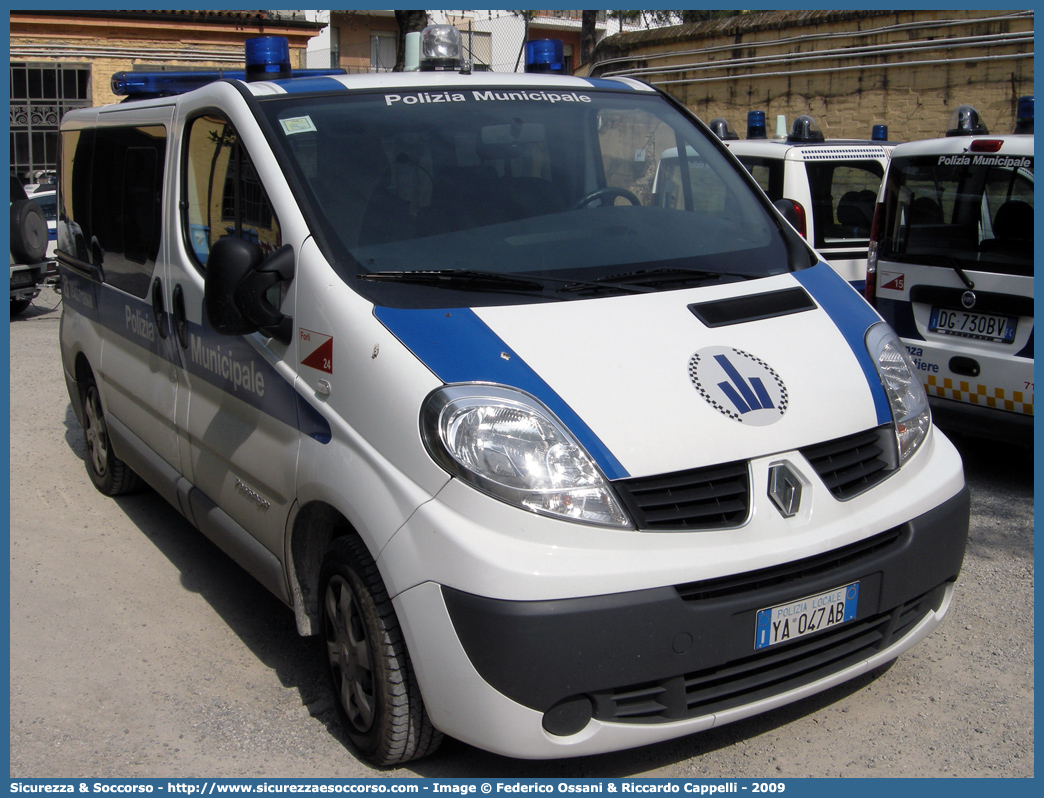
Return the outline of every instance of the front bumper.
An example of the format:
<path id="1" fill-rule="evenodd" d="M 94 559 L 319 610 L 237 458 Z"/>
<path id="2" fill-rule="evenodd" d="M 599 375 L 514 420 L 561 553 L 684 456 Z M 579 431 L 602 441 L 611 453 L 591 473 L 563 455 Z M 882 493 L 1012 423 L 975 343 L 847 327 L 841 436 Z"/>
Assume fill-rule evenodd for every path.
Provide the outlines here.
<path id="1" fill-rule="evenodd" d="M 435 725 L 448 734 L 497 753 L 530 758 L 577 756 L 626 748 L 680 736 L 746 717 L 824 690 L 889 661 L 924 638 L 945 615 L 963 561 L 969 518 L 969 494 L 964 488 L 957 495 L 912 520 L 862 542 L 790 564 L 702 582 L 600 596 L 542 601 L 513 601 L 485 598 L 428 583 L 400 594 L 394 601 L 411 645 L 426 704 Z M 859 611 L 854 621 L 755 653 L 755 614 L 759 610 L 859 580 Z"/>

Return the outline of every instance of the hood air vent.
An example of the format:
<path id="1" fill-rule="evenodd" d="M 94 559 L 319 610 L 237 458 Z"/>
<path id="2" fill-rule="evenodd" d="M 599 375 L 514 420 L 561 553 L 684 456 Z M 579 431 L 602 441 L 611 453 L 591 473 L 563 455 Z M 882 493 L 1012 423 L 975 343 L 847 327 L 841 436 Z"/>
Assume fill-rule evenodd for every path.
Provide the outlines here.
<path id="1" fill-rule="evenodd" d="M 711 328 L 720 327 L 782 316 L 814 309 L 818 307 L 804 289 L 796 288 L 693 304 L 688 306 L 689 310 L 706 326 Z"/>

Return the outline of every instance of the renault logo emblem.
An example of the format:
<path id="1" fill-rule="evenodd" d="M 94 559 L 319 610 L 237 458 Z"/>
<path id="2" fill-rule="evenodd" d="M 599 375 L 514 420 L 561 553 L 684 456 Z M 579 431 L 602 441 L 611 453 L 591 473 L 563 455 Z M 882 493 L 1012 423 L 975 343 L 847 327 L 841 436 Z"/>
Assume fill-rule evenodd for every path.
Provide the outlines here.
<path id="1" fill-rule="evenodd" d="M 800 479 L 787 463 L 774 463 L 769 469 L 768 492 L 769 496 L 780 512 L 786 518 L 794 517 L 799 512 L 802 493 L 802 485 Z"/>
<path id="2" fill-rule="evenodd" d="M 970 290 L 963 293 L 961 300 L 962 304 L 965 309 L 971 309 L 975 306 L 977 299 L 976 295 Z"/>

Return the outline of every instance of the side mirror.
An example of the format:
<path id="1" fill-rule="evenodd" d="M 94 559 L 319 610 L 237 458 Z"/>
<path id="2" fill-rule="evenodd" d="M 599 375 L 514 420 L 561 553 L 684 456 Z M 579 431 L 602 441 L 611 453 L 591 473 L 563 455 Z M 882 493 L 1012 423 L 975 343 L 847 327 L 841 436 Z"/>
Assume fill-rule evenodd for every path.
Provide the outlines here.
<path id="1" fill-rule="evenodd" d="M 291 245 L 285 245 L 265 258 L 258 243 L 228 235 L 214 243 L 207 259 L 204 293 L 205 308 L 209 322 L 216 331 L 228 335 L 245 335 L 261 330 L 284 343 L 289 343 L 293 333 L 291 317 L 284 315 L 269 301 L 268 292 L 280 283 L 291 280 L 294 275 L 294 253 Z"/>

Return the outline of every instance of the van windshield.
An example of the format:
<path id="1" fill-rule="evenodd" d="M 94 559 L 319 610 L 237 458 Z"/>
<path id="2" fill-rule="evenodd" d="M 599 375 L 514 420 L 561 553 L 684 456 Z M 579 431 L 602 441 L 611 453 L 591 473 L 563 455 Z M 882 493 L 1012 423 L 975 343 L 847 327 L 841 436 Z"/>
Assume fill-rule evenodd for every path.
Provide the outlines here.
<path id="1" fill-rule="evenodd" d="M 549 301 L 628 291 L 666 290 L 698 284 L 757 278 L 791 270 L 790 255 L 779 224 L 723 151 L 659 95 L 592 90 L 482 89 L 463 89 L 375 92 L 323 97 L 291 95 L 263 101 L 263 109 L 297 179 L 297 191 L 324 253 L 354 288 L 379 304 L 441 306 L 452 300 L 474 305 L 541 299 Z M 505 300 L 508 293 L 526 297 Z"/>
<path id="2" fill-rule="evenodd" d="M 979 271 L 1019 275 L 1033 275 L 1033 156 L 1017 156 L 959 154 L 892 158 L 885 195 L 886 213 L 879 246 L 879 255 L 889 260 Z"/>

